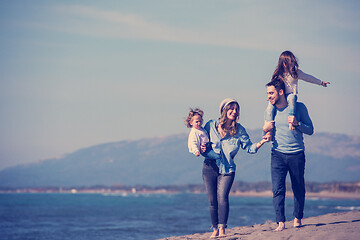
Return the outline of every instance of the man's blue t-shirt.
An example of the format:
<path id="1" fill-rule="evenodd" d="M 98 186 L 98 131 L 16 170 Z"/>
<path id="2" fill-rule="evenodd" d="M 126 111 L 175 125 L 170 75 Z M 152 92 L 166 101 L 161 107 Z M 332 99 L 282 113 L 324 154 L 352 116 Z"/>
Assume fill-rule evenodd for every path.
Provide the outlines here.
<path id="1" fill-rule="evenodd" d="M 313 125 L 307 110 L 306 106 L 301 102 L 297 102 L 296 109 L 295 117 L 299 122 L 299 126 L 295 127 L 295 130 L 290 130 L 288 121 L 289 113 L 289 107 L 281 108 L 275 108 L 275 127 L 273 131 L 274 136 L 272 141 L 273 145 L 272 149 L 280 152 L 289 154 L 296 153 L 306 150 L 305 149 L 303 138 L 303 133 L 305 134 L 312 135 L 314 131 Z"/>

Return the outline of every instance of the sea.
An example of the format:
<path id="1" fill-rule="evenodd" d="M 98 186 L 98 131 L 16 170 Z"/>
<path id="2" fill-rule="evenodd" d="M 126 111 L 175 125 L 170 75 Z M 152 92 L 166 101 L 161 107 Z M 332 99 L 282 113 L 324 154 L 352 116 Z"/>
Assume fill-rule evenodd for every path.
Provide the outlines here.
<path id="1" fill-rule="evenodd" d="M 211 223 L 208 208 L 207 194 L 180 193 L 176 194 L 82 194 L 46 193 L 28 193 L 22 194 L 12 193 L 10 194 L 0 194 L 0 239 L 23 240 L 31 239 L 38 240 L 79 240 L 83 239 L 90 240 L 146 240 L 157 239 L 174 236 L 180 236 L 198 233 L 210 232 Z M 228 222 L 228 228 L 258 224 L 262 224 L 268 221 L 274 221 L 274 214 L 271 197 L 246 197 L 230 196 L 230 214 Z M 306 198 L 305 217 L 311 217 L 330 213 L 356 210 L 360 210 L 360 201 L 347 199 Z M 286 198 L 286 215 L 288 220 L 292 220 L 293 198 Z"/>

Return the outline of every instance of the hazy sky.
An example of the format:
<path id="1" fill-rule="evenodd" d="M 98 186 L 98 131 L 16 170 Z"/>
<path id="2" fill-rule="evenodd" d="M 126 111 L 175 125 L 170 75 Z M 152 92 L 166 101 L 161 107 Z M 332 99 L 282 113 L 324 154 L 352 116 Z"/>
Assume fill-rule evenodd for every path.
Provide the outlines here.
<path id="1" fill-rule="evenodd" d="M 263 113 L 267 104 L 265 84 L 269 81 L 282 51 L 291 50 L 298 57 L 300 68 L 304 71 L 332 84 L 327 88 L 300 81 L 299 86 L 299 101 L 303 101 L 307 106 L 317 131 L 359 135 L 360 104 L 360 1 L 307 0 L 303 1 L 205 0 L 47 1 L 21 1 L 1 0 L 0 8 L 0 168 L 60 156 L 82 148 L 102 143 L 159 136 L 188 132 L 183 122 L 189 107 L 201 107 L 205 113 L 205 120 L 218 117 L 219 102 L 226 97 L 234 97 L 240 102 L 241 108 L 240 122 L 248 129 L 261 128 L 263 121 Z"/>

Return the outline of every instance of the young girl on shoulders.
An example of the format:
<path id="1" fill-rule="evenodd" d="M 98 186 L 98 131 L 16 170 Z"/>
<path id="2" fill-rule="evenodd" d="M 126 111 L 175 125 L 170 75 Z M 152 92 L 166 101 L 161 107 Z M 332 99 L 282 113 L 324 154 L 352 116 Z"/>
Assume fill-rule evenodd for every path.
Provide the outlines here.
<path id="1" fill-rule="evenodd" d="M 307 82 L 319 85 L 326 87 L 331 82 L 325 82 L 318 79 L 310 75 L 305 73 L 299 69 L 296 57 L 294 55 L 291 51 L 285 51 L 281 53 L 278 62 L 278 64 L 272 76 L 272 80 L 279 79 L 285 82 L 285 92 L 287 99 L 289 110 L 289 116 L 294 116 L 296 111 L 296 106 L 298 90 L 298 79 L 303 80 Z M 263 128 L 264 132 L 269 132 L 274 126 L 274 113 L 275 107 L 269 102 L 268 106 L 266 110 L 265 123 Z M 289 118 L 289 129 L 293 130 L 295 129 L 292 123 Z"/>

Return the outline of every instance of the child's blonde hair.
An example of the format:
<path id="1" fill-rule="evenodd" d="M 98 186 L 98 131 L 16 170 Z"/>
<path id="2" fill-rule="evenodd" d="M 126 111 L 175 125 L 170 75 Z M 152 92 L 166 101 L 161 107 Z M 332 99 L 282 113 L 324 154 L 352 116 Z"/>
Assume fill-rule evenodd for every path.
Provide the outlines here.
<path id="1" fill-rule="evenodd" d="M 197 115 L 201 117 L 202 118 L 204 113 L 203 112 L 201 109 L 197 108 L 193 109 L 191 107 L 188 115 L 189 116 L 185 119 L 185 123 L 188 128 L 192 128 L 191 121 L 193 117 Z"/>

